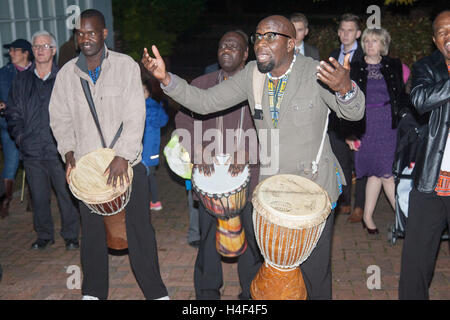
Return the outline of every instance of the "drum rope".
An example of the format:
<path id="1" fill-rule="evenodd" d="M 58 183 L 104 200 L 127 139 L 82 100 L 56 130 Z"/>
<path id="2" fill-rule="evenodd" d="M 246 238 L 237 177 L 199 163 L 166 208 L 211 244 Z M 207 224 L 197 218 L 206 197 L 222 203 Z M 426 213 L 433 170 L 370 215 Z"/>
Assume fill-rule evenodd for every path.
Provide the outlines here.
<path id="1" fill-rule="evenodd" d="M 104 216 L 111 216 L 116 214 L 123 210 L 128 203 L 130 199 L 131 190 L 132 188 L 132 184 L 130 184 L 126 191 L 123 194 L 112 201 L 106 203 L 100 204 L 91 204 L 85 203 L 86 206 L 90 209 L 92 213 L 97 214 Z M 118 199 L 122 201 L 122 205 L 119 207 L 115 202 L 119 200 Z M 105 207 L 106 206 L 111 210 L 106 210 Z M 118 208 L 115 211 L 114 208 Z"/>
<path id="2" fill-rule="evenodd" d="M 290 232 L 286 232 L 277 225 L 266 220 L 261 216 L 253 213 L 253 222 L 255 227 L 257 243 L 260 248 L 264 249 L 260 251 L 265 260 L 265 263 L 280 271 L 290 271 L 295 269 L 303 263 L 310 255 L 315 248 L 325 226 L 325 222 L 321 223 L 319 226 L 308 229 L 296 230 L 292 236 Z M 294 248 L 295 252 L 290 256 L 281 250 L 287 247 L 291 243 L 296 244 L 304 234 L 304 241 L 300 241 L 300 245 Z M 278 248 L 277 259 L 275 259 L 275 254 L 276 240 L 269 244 L 270 226 L 272 229 L 272 235 L 279 235 L 278 240 Z M 283 264 L 278 264 L 272 261 L 280 261 L 283 255 Z M 270 247 L 271 251 L 268 250 Z"/>

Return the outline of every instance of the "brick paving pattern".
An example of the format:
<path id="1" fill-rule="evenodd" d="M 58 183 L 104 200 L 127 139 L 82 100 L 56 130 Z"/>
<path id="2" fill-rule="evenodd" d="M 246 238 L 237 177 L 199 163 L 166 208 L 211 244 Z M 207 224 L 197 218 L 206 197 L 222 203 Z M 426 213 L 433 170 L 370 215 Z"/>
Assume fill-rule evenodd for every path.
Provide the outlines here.
<path id="1" fill-rule="evenodd" d="M 3 269 L 3 278 L 0 284 L 0 300 L 80 300 L 81 290 L 73 287 L 76 283 L 72 272 L 80 266 L 79 251 L 66 251 L 63 240 L 59 235 L 60 221 L 56 200 L 52 198 L 52 213 L 55 220 L 55 244 L 43 251 L 30 251 L 31 244 L 35 239 L 31 214 L 25 211 L 26 203 L 20 203 L 20 192 L 16 192 L 11 208 L 9 217 L 0 221 L 0 263 Z M 382 194 L 373 217 L 380 231 L 379 235 L 368 235 L 362 228 L 361 224 L 351 224 L 346 222 L 347 215 L 337 215 L 334 230 L 332 258 L 333 284 L 333 299 L 342 300 L 352 300 L 361 299 L 378 300 L 382 299 L 397 300 L 401 252 L 403 240 L 399 239 L 394 246 L 387 242 L 387 228 L 394 220 L 394 213 Z M 183 182 L 175 178 L 163 162 L 157 171 L 158 180 L 163 210 L 150 214 L 156 232 L 161 273 L 171 298 L 177 300 L 188 300 L 195 299 L 193 284 L 193 268 L 196 256 L 196 249 L 188 245 L 186 241 L 188 222 L 187 199 Z M 130 268 L 128 256 L 124 255 L 110 255 L 110 280 L 109 299 L 144 299 Z M 430 289 L 430 298 L 436 300 L 450 300 L 450 258 L 448 241 L 443 241 L 439 250 L 434 277 Z M 237 263 L 223 263 L 224 284 L 221 290 L 223 300 L 237 299 L 240 289 L 237 274 Z M 373 265 L 378 266 L 381 273 L 380 289 L 368 290 L 367 281 L 372 274 L 368 267 Z M 162 146 L 172 130 L 168 129 L 162 139 Z"/>

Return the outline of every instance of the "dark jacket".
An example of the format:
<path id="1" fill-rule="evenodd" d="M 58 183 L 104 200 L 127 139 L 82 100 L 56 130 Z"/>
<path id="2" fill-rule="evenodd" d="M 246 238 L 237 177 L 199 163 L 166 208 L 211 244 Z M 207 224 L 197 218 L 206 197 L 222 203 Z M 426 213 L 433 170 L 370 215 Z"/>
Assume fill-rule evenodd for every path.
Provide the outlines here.
<path id="1" fill-rule="evenodd" d="M 35 67 L 34 63 L 29 69 L 17 74 L 13 81 L 9 95 L 7 106 L 6 117 L 8 124 L 8 128 L 12 137 L 18 145 L 22 160 L 51 160 L 60 159 L 56 146 L 56 142 L 52 134 L 49 122 L 49 103 L 56 76 L 58 69 L 55 63 L 53 64 L 50 76 L 44 81 L 34 74 Z"/>
<path id="2" fill-rule="evenodd" d="M 392 123 L 391 125 L 393 129 L 397 127 L 399 118 L 399 113 L 403 108 L 410 109 L 410 101 L 408 96 L 405 91 L 405 86 L 403 78 L 403 70 L 401 60 L 384 56 L 383 55 L 381 62 L 382 66 L 381 71 L 387 86 L 389 93 L 391 109 Z M 356 82 L 359 87 L 364 93 L 366 96 L 367 92 L 367 82 L 368 76 L 367 63 L 363 60 L 352 62 L 350 72 L 352 80 Z M 364 133 L 365 123 L 365 118 L 358 125 L 362 130 L 362 132 L 356 132 L 356 134 L 360 135 Z"/>
<path id="3" fill-rule="evenodd" d="M 350 62 L 353 63 L 357 61 L 363 61 L 364 59 L 364 53 L 361 46 L 359 42 L 358 43 L 357 49 L 356 49 Z M 330 57 L 332 57 L 338 60 L 340 53 L 340 47 L 331 52 Z"/>
<path id="4" fill-rule="evenodd" d="M 355 130 L 353 127 L 355 126 L 359 127 L 357 123 L 352 121 L 346 121 L 336 116 L 335 112 L 331 112 L 329 116 L 329 126 L 328 124 L 329 131 L 332 131 L 338 134 L 339 137 L 343 140 Z M 353 56 L 350 62 L 353 63 L 364 60 L 364 53 L 359 42 L 357 48 L 353 55 Z M 340 53 L 340 47 L 331 52 L 330 56 L 337 60 L 338 60 Z"/>
<path id="5" fill-rule="evenodd" d="M 306 57 L 310 57 L 314 59 L 319 61 L 320 59 L 319 50 L 315 47 L 311 45 L 307 44 L 309 43 L 304 42 L 304 49 L 305 55 Z"/>
<path id="6" fill-rule="evenodd" d="M 450 122 L 450 81 L 447 66 L 444 58 L 441 52 L 437 50 L 435 52 L 415 63 L 412 68 L 412 87 L 410 95 L 412 103 L 419 114 L 423 115 L 429 113 L 428 125 L 424 125 L 424 138 L 422 142 L 419 146 L 418 153 L 414 170 L 414 186 L 421 192 L 431 193 L 435 189 L 439 175 L 442 160 L 445 147 L 448 137 Z"/>
<path id="7" fill-rule="evenodd" d="M 7 103 L 8 95 L 13 79 L 18 72 L 16 68 L 13 63 L 8 63 L 8 64 L 1 68 L 0 71 L 0 101 Z"/>

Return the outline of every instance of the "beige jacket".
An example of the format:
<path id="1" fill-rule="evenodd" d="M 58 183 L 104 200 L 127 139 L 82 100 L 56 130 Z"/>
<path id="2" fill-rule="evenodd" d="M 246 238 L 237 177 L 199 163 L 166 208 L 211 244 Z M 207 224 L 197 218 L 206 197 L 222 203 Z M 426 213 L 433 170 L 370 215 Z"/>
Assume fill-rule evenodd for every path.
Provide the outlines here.
<path id="1" fill-rule="evenodd" d="M 58 150 L 64 162 L 66 152 L 74 151 L 75 159 L 79 159 L 84 155 L 102 147 L 101 140 L 81 85 L 80 78 L 88 80 L 101 127 L 107 145 L 108 147 L 123 121 L 123 130 L 114 147 L 116 154 L 128 160 L 132 166 L 141 161 L 142 141 L 145 123 L 145 103 L 140 74 L 140 69 L 137 63 L 129 56 L 111 51 L 105 48 L 105 57 L 102 63 L 100 76 L 94 85 L 88 74 L 82 71 L 76 64 L 79 58 L 74 58 L 64 65 L 57 75 L 49 106 L 50 120 L 50 125 L 57 143 Z"/>
<path id="2" fill-rule="evenodd" d="M 248 63 L 244 70 L 218 85 L 207 90 L 203 90 L 190 86 L 182 79 L 173 74 L 171 82 L 167 87 L 162 86 L 166 93 L 176 101 L 192 111 L 202 114 L 206 114 L 226 109 L 245 100 L 249 101 L 251 111 L 258 134 L 261 152 L 260 156 L 261 162 L 260 181 L 272 175 L 279 174 L 294 174 L 306 177 L 316 182 L 327 191 L 332 202 L 337 201 L 340 193 L 340 182 L 345 183 L 345 179 L 340 166 L 332 150 L 326 133 L 328 113 L 329 108 L 336 113 L 338 117 L 348 120 L 359 120 L 363 117 L 365 108 L 365 98 L 363 92 L 357 88 L 357 93 L 353 98 L 345 102 L 338 99 L 335 94 L 324 88 L 316 78 L 318 61 L 299 55 L 289 77 L 280 110 L 278 128 L 274 128 L 269 108 L 269 102 L 266 77 L 261 103 L 262 107 L 261 112 L 255 112 L 255 99 L 253 95 L 253 73 L 256 66 L 255 61 Z M 325 138 L 317 172 L 313 174 L 312 163 L 316 158 L 325 130 Z"/>

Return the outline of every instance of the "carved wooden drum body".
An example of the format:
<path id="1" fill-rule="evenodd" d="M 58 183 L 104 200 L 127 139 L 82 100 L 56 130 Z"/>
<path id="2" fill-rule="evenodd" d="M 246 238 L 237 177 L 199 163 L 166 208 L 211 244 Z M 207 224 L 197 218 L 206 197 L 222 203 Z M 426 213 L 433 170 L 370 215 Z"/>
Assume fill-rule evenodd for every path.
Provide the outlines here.
<path id="1" fill-rule="evenodd" d="M 229 257 L 235 257 L 240 255 L 247 249 L 247 243 L 239 214 L 247 204 L 250 175 L 250 171 L 247 165 L 242 173 L 235 177 L 233 177 L 228 173 L 229 165 L 225 165 L 225 157 L 220 157 L 219 163 L 214 165 L 214 172 L 209 177 L 202 174 L 195 167 L 192 173 L 192 185 L 194 190 L 197 194 L 208 212 L 217 218 L 216 245 L 216 249 L 222 256 Z"/>
<path id="2" fill-rule="evenodd" d="M 331 209 L 331 204 L 327 192 L 318 185 L 308 179 L 295 175 L 281 174 L 269 178 L 259 183 L 254 192 L 252 201 L 254 207 L 253 218 L 256 240 L 264 258 L 265 262 L 252 282 L 251 287 L 252 299 L 275 300 L 306 299 L 307 293 L 299 266 L 307 259 L 316 245 L 320 237 Z"/>
<path id="3" fill-rule="evenodd" d="M 69 177 L 70 181 L 69 187 L 75 197 L 83 202 L 92 212 L 103 216 L 106 231 L 108 248 L 119 250 L 128 248 L 127 241 L 125 219 L 125 208 L 130 198 L 131 193 L 131 182 L 133 177 L 133 171 L 130 165 L 128 168 L 128 174 L 130 183 L 125 182 L 123 187 L 119 185 L 115 188 L 107 184 L 108 175 L 103 175 L 106 169 L 114 158 L 115 154 L 113 149 L 102 148 L 87 154 L 81 158 L 76 162 L 76 166 L 71 172 Z"/>

